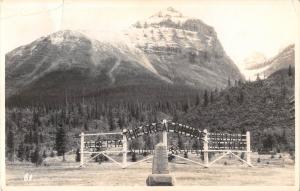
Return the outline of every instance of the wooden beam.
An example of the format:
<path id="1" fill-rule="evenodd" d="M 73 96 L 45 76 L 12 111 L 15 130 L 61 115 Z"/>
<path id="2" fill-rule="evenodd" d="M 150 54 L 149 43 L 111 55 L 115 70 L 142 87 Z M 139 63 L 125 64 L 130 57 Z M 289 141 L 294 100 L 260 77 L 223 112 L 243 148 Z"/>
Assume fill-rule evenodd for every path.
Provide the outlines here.
<path id="1" fill-rule="evenodd" d="M 113 133 L 98 133 L 88 134 L 84 134 L 84 136 L 94 136 L 107 135 L 121 135 L 124 133 L 120 132 L 117 132 Z"/>
<path id="2" fill-rule="evenodd" d="M 208 166 L 211 166 L 212 164 L 226 156 L 226 155 L 230 153 L 230 151 L 229 151 L 225 153 L 221 156 L 216 159 L 210 163 L 209 164 Z"/>
<path id="3" fill-rule="evenodd" d="M 113 151 L 105 150 L 103 151 L 85 151 L 82 153 L 87 154 L 100 153 L 104 153 L 102 152 L 109 153 L 121 153 L 124 151 Z"/>
<path id="4" fill-rule="evenodd" d="M 121 163 L 117 162 L 117 161 L 110 157 L 105 153 L 102 153 L 102 154 L 115 163 L 122 167 L 123 167 Z"/>
<path id="5" fill-rule="evenodd" d="M 178 155 L 172 154 L 175 156 L 184 160 L 197 164 L 206 168 L 209 167 L 207 165 L 194 161 L 187 158 L 182 157 Z"/>
<path id="6" fill-rule="evenodd" d="M 84 167 L 82 166 L 87 163 L 101 154 L 103 154 L 101 152 L 96 155 L 90 158 L 81 165 L 80 166 L 80 167 Z"/>
<path id="7" fill-rule="evenodd" d="M 203 129 L 205 130 L 203 131 L 205 134 L 203 145 L 204 153 L 204 162 L 205 166 L 208 166 L 209 162 L 208 151 L 209 150 L 208 145 L 208 133 L 207 129 Z"/>
<path id="8" fill-rule="evenodd" d="M 152 156 L 149 157 L 144 159 L 143 159 L 139 161 L 128 164 L 127 165 L 126 167 L 140 163 L 150 159 L 154 157 Z"/>
<path id="9" fill-rule="evenodd" d="M 246 155 L 246 159 L 248 164 L 251 164 L 251 151 L 250 153 L 251 149 L 250 146 L 251 148 L 250 141 L 250 133 L 248 130 L 246 133 L 246 137 L 247 141 L 246 146 L 247 151 L 248 151 Z"/>
<path id="10" fill-rule="evenodd" d="M 128 153 L 127 148 L 128 150 L 127 146 L 128 148 L 127 143 L 127 138 L 125 134 L 123 134 L 123 147 L 122 154 L 123 152 L 122 157 L 122 164 L 123 164 L 122 168 L 126 168 L 127 164 L 127 151 Z"/>
<path id="11" fill-rule="evenodd" d="M 243 152 L 247 153 L 249 151 L 243 150 L 227 150 L 229 149 L 223 150 L 217 150 L 211 149 L 213 150 L 209 150 L 206 152 L 228 152 L 229 151 L 241 153 Z M 250 152 L 251 152 L 251 151 L 250 150 Z"/>
<path id="12" fill-rule="evenodd" d="M 81 136 L 80 151 L 80 166 L 83 167 L 84 161 L 84 133 L 82 132 L 80 136 Z"/>
<path id="13" fill-rule="evenodd" d="M 250 166 L 251 167 L 252 167 L 254 166 L 250 163 L 249 163 L 246 161 L 242 159 L 241 158 L 230 151 L 230 155 L 231 154 L 239 159 Z"/>

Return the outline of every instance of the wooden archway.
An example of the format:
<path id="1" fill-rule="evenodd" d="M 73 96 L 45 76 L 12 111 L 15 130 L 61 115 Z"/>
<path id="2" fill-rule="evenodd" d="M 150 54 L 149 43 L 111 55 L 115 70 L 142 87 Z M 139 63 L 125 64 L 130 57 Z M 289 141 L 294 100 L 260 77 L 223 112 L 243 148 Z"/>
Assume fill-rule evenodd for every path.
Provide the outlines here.
<path id="1" fill-rule="evenodd" d="M 170 132 L 179 134 L 187 136 L 193 138 L 201 140 L 205 140 L 204 139 L 206 133 L 198 129 L 183 124 L 172 122 L 166 121 L 162 121 L 164 122 L 152 123 L 135 128 L 128 130 L 130 129 L 124 129 L 123 131 L 123 135 L 125 135 L 128 141 L 129 140 L 135 139 L 143 135 L 146 135 L 161 132 Z"/>

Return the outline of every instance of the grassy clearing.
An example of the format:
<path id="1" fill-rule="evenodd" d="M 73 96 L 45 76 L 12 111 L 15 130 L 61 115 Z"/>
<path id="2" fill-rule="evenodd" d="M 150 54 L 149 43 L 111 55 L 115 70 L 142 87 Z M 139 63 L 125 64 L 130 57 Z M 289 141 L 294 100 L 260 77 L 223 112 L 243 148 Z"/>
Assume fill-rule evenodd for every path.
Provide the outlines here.
<path id="1" fill-rule="evenodd" d="M 144 186 L 146 178 L 151 172 L 151 161 L 127 167 L 127 169 L 123 169 L 111 163 L 103 163 L 100 165 L 95 163 L 91 163 L 86 167 L 82 169 L 78 168 L 78 163 L 69 162 L 62 165 L 52 166 L 44 166 L 36 167 L 32 165 L 7 165 L 6 170 L 7 186 L 22 186 L 26 185 L 33 186 L 54 186 L 67 185 L 90 186 Z M 209 168 L 203 168 L 198 165 L 183 162 L 177 163 L 169 163 L 170 172 L 176 176 L 176 185 L 189 186 L 212 186 L 210 185 L 219 186 L 243 185 L 252 186 L 272 186 L 276 185 L 285 186 L 292 186 L 294 183 L 294 165 L 288 165 L 281 166 L 277 165 L 262 165 L 260 164 L 252 168 L 241 165 L 230 165 L 216 164 Z M 23 179 L 25 172 L 30 170 L 33 176 L 33 177 L 31 182 L 24 182 Z"/>

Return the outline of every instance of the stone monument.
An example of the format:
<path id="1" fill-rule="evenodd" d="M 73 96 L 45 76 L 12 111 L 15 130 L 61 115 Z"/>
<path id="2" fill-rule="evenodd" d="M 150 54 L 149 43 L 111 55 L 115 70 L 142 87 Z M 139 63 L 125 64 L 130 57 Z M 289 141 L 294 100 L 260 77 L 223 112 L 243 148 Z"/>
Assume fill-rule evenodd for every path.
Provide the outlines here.
<path id="1" fill-rule="evenodd" d="M 155 151 L 153 159 L 152 168 L 152 174 L 149 175 L 146 181 L 146 184 L 149 186 L 174 186 L 175 182 L 175 179 L 173 175 L 169 174 L 168 161 L 167 150 L 167 146 L 162 143 L 160 143 L 155 146 Z"/>

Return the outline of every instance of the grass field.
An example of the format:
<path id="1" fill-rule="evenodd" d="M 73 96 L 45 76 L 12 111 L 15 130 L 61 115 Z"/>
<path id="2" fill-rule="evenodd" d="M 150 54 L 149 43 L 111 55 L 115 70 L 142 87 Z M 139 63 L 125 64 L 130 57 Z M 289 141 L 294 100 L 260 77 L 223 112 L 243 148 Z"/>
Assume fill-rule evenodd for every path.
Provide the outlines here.
<path id="1" fill-rule="evenodd" d="M 108 162 L 100 164 L 94 163 L 90 163 L 84 168 L 78 168 L 79 163 L 72 162 L 62 163 L 59 165 L 41 166 L 37 167 L 33 165 L 26 164 L 10 165 L 6 165 L 6 178 L 7 186 L 61 186 L 59 185 L 69 186 L 144 186 L 146 178 L 151 172 L 151 160 L 146 162 L 141 163 L 131 166 L 126 169 L 122 169 L 118 166 L 112 163 Z M 178 161 L 175 163 L 169 163 L 170 172 L 176 177 L 176 185 L 181 186 L 241 186 L 245 185 L 250 186 L 294 186 L 294 165 L 290 164 L 281 165 L 261 162 L 259 164 L 254 162 L 254 167 L 249 167 L 245 166 L 240 163 L 234 163 L 225 165 L 222 162 L 214 165 L 209 168 L 204 168 L 198 165 L 182 161 Z M 23 177 L 25 173 L 30 170 L 33 176 L 32 181 L 28 182 L 24 182 Z"/>

